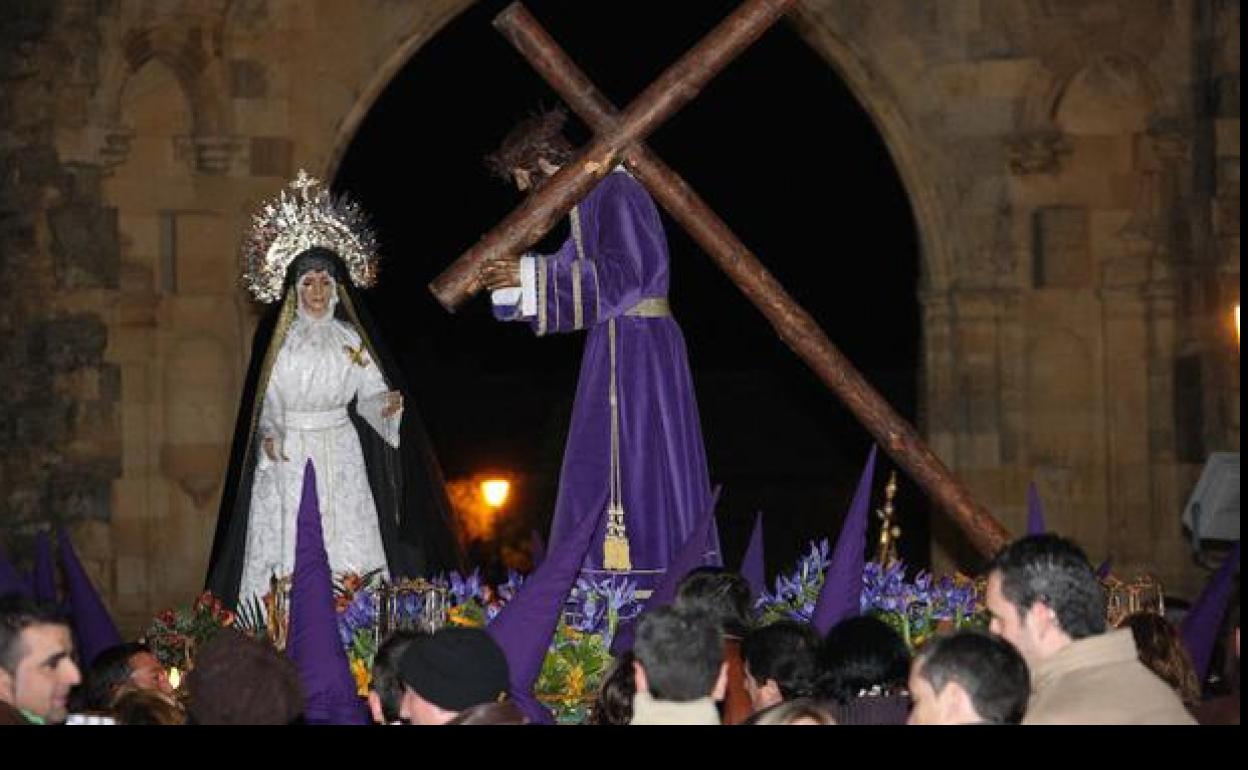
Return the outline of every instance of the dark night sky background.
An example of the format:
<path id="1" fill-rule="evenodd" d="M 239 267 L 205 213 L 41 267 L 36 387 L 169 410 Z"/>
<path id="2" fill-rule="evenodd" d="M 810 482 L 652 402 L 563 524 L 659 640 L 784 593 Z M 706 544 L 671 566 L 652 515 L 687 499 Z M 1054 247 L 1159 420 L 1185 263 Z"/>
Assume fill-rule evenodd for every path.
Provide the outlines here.
<path id="1" fill-rule="evenodd" d="M 522 539 L 532 525 L 547 533 L 584 335 L 535 338 L 524 325 L 495 323 L 481 297 L 451 316 L 436 303 L 425 284 L 520 203 L 519 193 L 489 176 L 481 160 L 517 121 L 536 108 L 560 105 L 560 99 L 489 24 L 505 2 L 481 2 L 470 8 L 414 54 L 370 111 L 342 165 L 334 188 L 354 195 L 374 219 L 385 260 L 381 285 L 367 296 L 371 308 L 401 361 L 448 478 L 499 468 L 519 474 L 520 483 L 508 537 Z M 833 69 L 782 20 L 712 81 L 702 94 L 648 138 L 650 147 L 693 186 L 904 417 L 916 417 L 919 357 L 918 246 L 909 202 L 879 133 Z M 713 483 L 725 484 L 718 513 L 727 566 L 736 567 L 756 510 L 765 510 L 769 573 L 787 569 L 810 537 L 835 536 L 872 438 L 783 343 L 765 320 L 678 225 L 664 214 L 672 260 L 671 301 L 688 344 Z M 735 0 L 592 2 L 529 0 L 529 9 L 605 94 L 622 108 L 736 6 Z M 899 501 L 904 530 L 903 555 L 913 565 L 927 565 L 928 502 L 903 476 Z M 882 454 L 875 485 L 878 500 L 893 462 Z M 573 116 L 567 134 L 578 145 L 590 134 Z M 548 252 L 566 235 L 566 223 L 539 245 Z"/>

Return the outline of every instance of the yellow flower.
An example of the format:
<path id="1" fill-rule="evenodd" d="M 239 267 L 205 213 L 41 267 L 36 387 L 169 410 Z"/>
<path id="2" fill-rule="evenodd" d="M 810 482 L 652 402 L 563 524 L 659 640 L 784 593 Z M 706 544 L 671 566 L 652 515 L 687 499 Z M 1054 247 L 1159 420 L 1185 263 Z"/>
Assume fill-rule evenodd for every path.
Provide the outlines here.
<path id="1" fill-rule="evenodd" d="M 583 697 L 585 686 L 585 675 L 583 669 L 580 665 L 574 665 L 568 673 L 567 682 L 567 691 L 565 695 L 567 701 L 572 702 L 578 701 Z"/>
<path id="2" fill-rule="evenodd" d="M 467 615 L 465 610 L 461 606 L 451 607 L 448 613 L 448 620 L 451 625 L 466 627 L 477 627 L 481 625 L 477 620 Z"/>
<path id="3" fill-rule="evenodd" d="M 350 666 L 353 677 L 357 686 L 357 694 L 362 697 L 367 697 L 371 683 L 371 672 L 363 660 L 358 658 L 351 660 Z"/>

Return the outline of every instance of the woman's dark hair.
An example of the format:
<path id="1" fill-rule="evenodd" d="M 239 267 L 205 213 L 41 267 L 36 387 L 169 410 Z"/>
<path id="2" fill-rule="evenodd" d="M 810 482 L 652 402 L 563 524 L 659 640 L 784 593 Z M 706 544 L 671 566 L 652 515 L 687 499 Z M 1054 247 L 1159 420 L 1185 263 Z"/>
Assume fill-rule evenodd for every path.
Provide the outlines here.
<path id="1" fill-rule="evenodd" d="M 846 704 L 863 692 L 877 688 L 884 694 L 904 690 L 908 678 L 910 659 L 909 651 L 901 637 L 884 622 L 869 616 L 859 616 L 842 621 L 832 628 L 824 640 L 820 655 L 823 672 L 816 687 L 817 694 L 822 698 Z"/>
<path id="2" fill-rule="evenodd" d="M 159 692 L 128 688 L 121 692 L 112 708 L 112 712 L 118 724 L 129 725 L 177 725 L 186 724 L 187 720 L 185 711 L 174 699 Z"/>
<path id="3" fill-rule="evenodd" d="M 1162 616 L 1148 612 L 1137 612 L 1126 617 L 1119 623 L 1118 628 L 1130 628 L 1136 643 L 1138 657 L 1143 664 L 1175 690 L 1186 705 L 1197 705 L 1201 699 L 1201 687 L 1190 656 L 1176 628 Z"/>
<path id="4" fill-rule="evenodd" d="M 590 712 L 588 723 L 596 725 L 628 725 L 632 720 L 633 701 L 636 691 L 633 662 L 635 658 L 630 650 L 617 658 L 611 671 L 604 677 L 596 700 Z"/>
<path id="5" fill-rule="evenodd" d="M 336 253 L 326 248 L 317 246 L 307 249 L 294 258 L 288 266 L 284 282 L 287 288 L 291 286 L 305 273 L 318 270 L 327 272 L 337 281 L 341 281 L 347 274 L 345 265 Z"/>
<path id="6" fill-rule="evenodd" d="M 793 700 L 788 700 L 758 712 L 750 717 L 744 724 L 769 726 L 776 725 L 792 725 L 803 719 L 812 721 L 819 725 L 836 725 L 837 723 L 833 715 L 825 708 L 812 699 L 806 698 L 800 698 Z"/>

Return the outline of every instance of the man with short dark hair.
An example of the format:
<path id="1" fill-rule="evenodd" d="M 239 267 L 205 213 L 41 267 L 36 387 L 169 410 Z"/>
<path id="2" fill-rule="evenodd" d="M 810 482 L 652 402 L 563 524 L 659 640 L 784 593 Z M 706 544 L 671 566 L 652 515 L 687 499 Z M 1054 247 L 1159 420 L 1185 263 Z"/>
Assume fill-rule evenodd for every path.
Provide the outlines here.
<path id="1" fill-rule="evenodd" d="M 404 692 L 404 687 L 400 674 L 400 665 L 402 657 L 411 641 L 419 636 L 418 632 L 402 630 L 392 632 L 378 648 L 372 665 L 370 686 L 367 698 L 373 720 L 378 724 L 395 724 L 400 722 L 400 714 Z"/>
<path id="2" fill-rule="evenodd" d="M 755 710 L 747 685 L 741 647 L 743 640 L 751 626 L 751 591 L 748 583 L 740 574 L 717 567 L 704 566 L 694 569 L 680 581 L 673 607 L 706 611 L 717 621 L 723 636 L 723 655 L 727 670 L 727 687 L 720 705 L 723 724 L 742 724 Z"/>
<path id="3" fill-rule="evenodd" d="M 723 698 L 727 682 L 720 630 L 714 618 L 704 611 L 660 607 L 647 613 L 639 620 L 633 649 L 636 691 L 631 725 L 680 724 L 721 724 L 715 702 Z"/>
<path id="4" fill-rule="evenodd" d="M 174 691 L 164 668 L 148 646 L 137 641 L 112 646 L 100 652 L 90 664 L 85 680 L 82 706 L 89 711 L 100 712 L 109 711 L 123 688 L 157 691 L 167 696 L 172 696 Z"/>
<path id="5" fill-rule="evenodd" d="M 420 636 L 411 640 L 401 658 L 400 675 L 404 687 L 399 716 L 407 723 L 421 725 L 439 725 L 449 723 L 470 707 L 482 704 L 505 701 L 509 685 L 509 668 L 504 654 L 497 644 L 485 631 L 476 628 L 448 627 L 426 636 Z"/>
<path id="6" fill-rule="evenodd" d="M 993 724 L 1017 724 L 1023 717 L 1030 691 L 1029 674 L 1026 664 L 1015 648 L 1003 639 L 975 631 L 964 631 L 932 640 L 917 655 L 912 665 L 908 687 L 913 704 L 908 724 L 922 725 Z"/>
<path id="7" fill-rule="evenodd" d="M 1083 551 L 1072 542 L 1052 534 L 1025 537 L 1006 546 L 990 563 L 985 604 L 991 616 L 990 630 L 1016 647 L 1031 670 L 1032 692 L 1024 723 L 1033 724 L 1195 724 L 1174 691 L 1140 662 L 1130 629 L 1106 630 L 1106 604 L 1104 592 Z"/>
<path id="8" fill-rule="evenodd" d="M 0 596 L 0 724 L 43 724 L 64 722 L 68 713 L 67 705 L 71 689 L 81 681 L 81 674 L 73 658 L 74 649 L 70 627 L 52 608 L 16 594 Z"/>
<path id="9" fill-rule="evenodd" d="M 750 632 L 743 641 L 741 649 L 744 660 L 744 680 L 753 710 L 757 712 L 796 698 L 812 696 L 819 672 L 818 653 L 822 641 L 816 629 L 811 624 L 792 621 L 779 621 Z"/>

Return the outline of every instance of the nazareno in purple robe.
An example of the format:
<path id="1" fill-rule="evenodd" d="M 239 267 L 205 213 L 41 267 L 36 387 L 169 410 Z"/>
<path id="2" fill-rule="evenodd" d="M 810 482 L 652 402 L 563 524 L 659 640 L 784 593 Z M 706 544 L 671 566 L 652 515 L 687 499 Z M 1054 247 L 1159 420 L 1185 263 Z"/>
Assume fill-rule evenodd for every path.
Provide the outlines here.
<path id="1" fill-rule="evenodd" d="M 534 257 L 535 314 L 525 315 L 518 305 L 501 305 L 496 296 L 495 315 L 501 320 L 527 320 L 538 335 L 589 329 L 564 457 L 550 543 L 553 551 L 585 515 L 602 518 L 582 570 L 600 577 L 604 568 L 604 542 L 608 527 L 608 508 L 617 496 L 622 503 L 624 528 L 629 546 L 630 573 L 642 590 L 650 590 L 691 532 L 696 519 L 711 503 L 711 492 L 697 406 L 682 332 L 667 308 L 669 256 L 660 217 L 647 191 L 621 167 L 605 177 L 573 211 L 573 234 L 554 255 Z M 613 341 L 618 402 L 618 493 L 613 491 L 611 383 Z M 718 540 L 715 536 L 706 562 L 719 565 Z"/>

